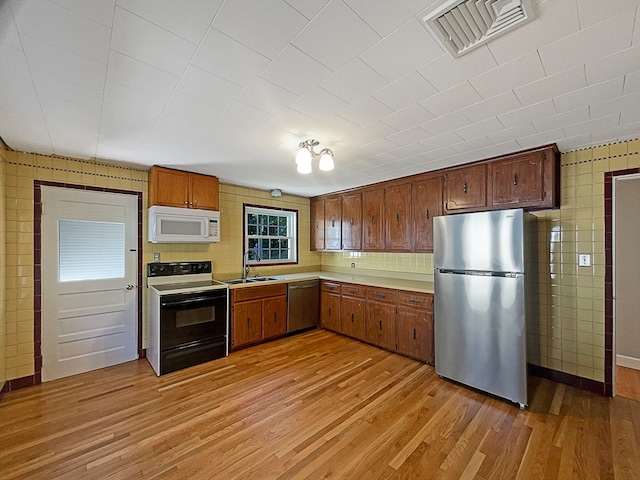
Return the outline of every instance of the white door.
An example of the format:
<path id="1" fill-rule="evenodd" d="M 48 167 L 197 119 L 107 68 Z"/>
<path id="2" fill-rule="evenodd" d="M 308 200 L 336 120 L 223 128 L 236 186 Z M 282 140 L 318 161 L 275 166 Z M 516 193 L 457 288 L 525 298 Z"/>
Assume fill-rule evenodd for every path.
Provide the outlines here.
<path id="1" fill-rule="evenodd" d="M 137 196 L 42 186 L 42 352 L 43 356 L 42 379 L 46 381 L 137 359 L 137 287 Z"/>

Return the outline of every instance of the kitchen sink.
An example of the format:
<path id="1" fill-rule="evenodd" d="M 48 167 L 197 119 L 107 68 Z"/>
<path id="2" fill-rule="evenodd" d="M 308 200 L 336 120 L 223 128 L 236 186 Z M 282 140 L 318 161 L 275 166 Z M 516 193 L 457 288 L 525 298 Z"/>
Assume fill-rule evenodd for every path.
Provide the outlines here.
<path id="1" fill-rule="evenodd" d="M 276 277 L 249 277 L 251 278 L 243 279 L 239 278 L 237 279 L 223 280 L 223 284 L 224 283 L 231 285 L 260 282 L 276 280 L 281 280 Z"/>

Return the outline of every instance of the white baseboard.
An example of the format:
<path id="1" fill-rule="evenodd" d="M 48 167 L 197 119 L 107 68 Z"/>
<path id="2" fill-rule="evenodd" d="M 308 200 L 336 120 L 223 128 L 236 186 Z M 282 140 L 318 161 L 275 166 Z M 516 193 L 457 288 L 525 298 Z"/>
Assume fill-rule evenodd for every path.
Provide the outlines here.
<path id="1" fill-rule="evenodd" d="M 640 358 L 636 358 L 622 355 L 616 355 L 616 365 L 639 370 L 640 370 Z"/>

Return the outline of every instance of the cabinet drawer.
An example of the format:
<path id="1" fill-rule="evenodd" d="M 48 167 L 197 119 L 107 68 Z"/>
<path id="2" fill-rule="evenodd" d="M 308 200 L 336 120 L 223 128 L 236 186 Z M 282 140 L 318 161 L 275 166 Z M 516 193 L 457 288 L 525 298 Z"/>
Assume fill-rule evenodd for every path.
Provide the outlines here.
<path id="1" fill-rule="evenodd" d="M 431 310 L 433 309 L 433 295 L 415 292 L 398 292 L 398 304 Z"/>
<path id="2" fill-rule="evenodd" d="M 341 284 L 337 282 L 326 281 L 324 280 L 322 281 L 321 282 L 321 290 L 324 291 L 328 292 L 337 293 L 339 294 L 341 289 Z"/>
<path id="3" fill-rule="evenodd" d="M 252 299 L 269 297 L 282 295 L 286 295 L 287 284 L 279 284 L 256 286 L 234 289 L 232 291 L 232 301 L 234 302 L 250 300 Z"/>
<path id="4" fill-rule="evenodd" d="M 350 284 L 342 284 L 341 289 L 341 295 L 345 296 L 359 297 L 364 298 L 366 295 L 366 288 L 365 286 Z"/>
<path id="5" fill-rule="evenodd" d="M 368 287 L 367 290 L 367 299 L 381 302 L 392 303 L 396 303 L 396 291 L 394 290 L 382 288 L 376 288 Z"/>

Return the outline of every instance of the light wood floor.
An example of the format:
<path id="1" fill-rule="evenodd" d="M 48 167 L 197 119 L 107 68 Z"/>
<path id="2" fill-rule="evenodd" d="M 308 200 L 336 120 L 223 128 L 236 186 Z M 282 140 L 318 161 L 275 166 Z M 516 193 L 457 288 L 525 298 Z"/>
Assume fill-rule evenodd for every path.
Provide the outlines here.
<path id="1" fill-rule="evenodd" d="M 147 478 L 180 479 L 406 479 L 640 479 L 640 402 L 619 397 L 612 399 L 540 379 L 532 378 L 530 407 L 524 412 L 512 404 L 462 387 L 439 378 L 431 367 L 322 330 L 318 330 L 234 353 L 230 357 L 158 378 L 145 361 L 138 361 L 5 394 L 0 401 L 0 477 L 39 479 L 126 479 Z"/>
<path id="2" fill-rule="evenodd" d="M 620 366 L 616 366 L 616 395 L 640 401 L 640 370 L 637 370 Z"/>

